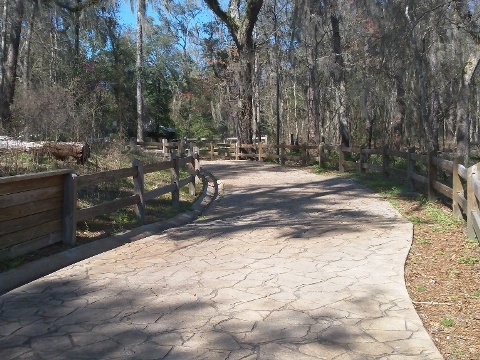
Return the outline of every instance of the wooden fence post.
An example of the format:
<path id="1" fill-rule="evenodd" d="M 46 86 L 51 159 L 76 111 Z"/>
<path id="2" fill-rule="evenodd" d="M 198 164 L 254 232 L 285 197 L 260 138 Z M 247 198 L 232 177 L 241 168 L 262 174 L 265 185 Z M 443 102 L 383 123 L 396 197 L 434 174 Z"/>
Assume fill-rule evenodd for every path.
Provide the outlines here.
<path id="1" fill-rule="evenodd" d="M 185 140 L 181 139 L 180 140 L 178 143 L 178 148 L 177 153 L 180 158 L 183 154 L 184 150 L 184 141 Z"/>
<path id="2" fill-rule="evenodd" d="M 214 144 L 212 140 L 210 143 L 210 160 L 213 161 L 214 159 Z"/>
<path id="3" fill-rule="evenodd" d="M 433 162 L 433 158 L 436 154 L 436 151 L 430 151 L 428 154 L 428 188 L 427 192 L 429 201 L 435 201 L 437 197 L 436 194 L 434 187 L 437 177 L 437 167 Z"/>
<path id="4" fill-rule="evenodd" d="M 366 163 L 366 154 L 363 153 L 363 150 L 366 148 L 363 146 L 360 147 L 359 165 L 359 170 L 361 175 L 365 175 L 366 173 L 366 168 L 364 168 L 363 164 Z"/>
<path id="5" fill-rule="evenodd" d="M 382 150 L 382 172 L 384 177 L 387 178 L 389 177 L 389 167 L 390 159 L 388 155 L 388 147 L 385 145 Z"/>
<path id="6" fill-rule="evenodd" d="M 134 137 L 130 137 L 129 140 L 129 145 L 130 151 L 134 151 L 136 149 L 137 143 L 136 138 Z"/>
<path id="7" fill-rule="evenodd" d="M 262 162 L 263 160 L 263 146 L 261 141 L 257 144 L 258 150 L 258 161 Z"/>
<path id="8" fill-rule="evenodd" d="M 162 151 L 165 157 L 165 154 L 167 154 L 169 150 L 167 146 L 168 144 L 168 140 L 164 138 L 162 138 Z"/>
<path id="9" fill-rule="evenodd" d="M 281 150 L 280 153 L 280 161 L 281 165 L 285 165 L 285 146 L 286 146 L 285 142 L 282 142 L 280 150 Z"/>
<path id="10" fill-rule="evenodd" d="M 318 154 L 319 158 L 318 163 L 319 161 L 319 167 L 321 168 L 325 168 L 325 143 L 323 142 L 321 142 L 318 149 Z"/>
<path id="11" fill-rule="evenodd" d="M 344 171 L 344 160 L 343 145 L 341 144 L 336 148 L 338 149 L 339 157 L 339 172 L 343 173 Z"/>
<path id="12" fill-rule="evenodd" d="M 413 181 L 412 176 L 414 170 L 413 165 L 413 161 L 412 154 L 415 153 L 415 148 L 409 148 L 407 154 L 407 184 L 406 184 L 409 191 L 413 191 L 414 189 L 414 185 Z"/>
<path id="13" fill-rule="evenodd" d="M 66 174 L 64 180 L 64 189 L 63 212 L 63 223 L 62 230 L 63 234 L 62 238 L 64 243 L 68 245 L 75 245 L 76 241 L 76 237 L 77 223 L 76 219 L 77 201 L 78 182 L 78 178 L 77 174 L 73 173 Z"/>
<path id="14" fill-rule="evenodd" d="M 307 144 L 305 143 L 304 142 L 301 146 L 301 162 L 303 167 L 307 165 L 308 157 L 307 148 Z"/>
<path id="15" fill-rule="evenodd" d="M 456 156 L 453 161 L 453 167 L 452 178 L 453 182 L 452 207 L 453 215 L 458 218 L 463 219 L 461 207 L 460 209 L 458 198 L 460 193 L 464 196 L 464 191 L 461 178 L 458 172 L 458 167 L 461 161 L 461 157 Z"/>
<path id="16" fill-rule="evenodd" d="M 239 157 L 240 145 L 238 140 L 235 144 L 235 160 L 239 160 Z"/>
<path id="17" fill-rule="evenodd" d="M 194 146 L 192 149 L 192 157 L 191 164 L 193 173 L 192 173 L 191 177 L 191 181 L 189 184 L 189 194 L 193 196 L 196 195 L 197 174 L 199 170 L 198 152 Z"/>
<path id="18" fill-rule="evenodd" d="M 139 201 L 136 205 L 135 211 L 139 220 L 139 223 L 142 224 L 145 222 L 145 211 L 144 188 L 144 176 L 143 163 L 137 159 L 132 160 L 132 165 L 136 170 L 136 175 L 133 176 L 134 194 L 139 196 Z"/>
<path id="19" fill-rule="evenodd" d="M 474 190 L 474 179 L 477 175 L 477 163 L 471 167 L 467 169 L 467 238 L 472 239 L 476 238 L 475 230 L 473 225 L 474 221 L 474 217 L 472 213 L 474 211 L 478 212 L 478 205 Z"/>
<path id="20" fill-rule="evenodd" d="M 176 155 L 172 155 L 172 161 L 171 159 L 172 164 L 171 173 L 171 183 L 175 185 L 175 189 L 171 192 L 172 201 L 172 205 L 174 208 L 178 208 L 180 204 L 179 199 L 179 160 L 177 156 Z"/>

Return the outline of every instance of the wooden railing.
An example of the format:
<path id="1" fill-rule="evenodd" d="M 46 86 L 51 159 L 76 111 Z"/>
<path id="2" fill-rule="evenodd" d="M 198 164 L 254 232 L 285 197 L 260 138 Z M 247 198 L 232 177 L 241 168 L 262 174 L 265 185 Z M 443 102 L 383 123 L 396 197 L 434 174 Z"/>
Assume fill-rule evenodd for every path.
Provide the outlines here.
<path id="1" fill-rule="evenodd" d="M 134 205 L 140 224 L 145 222 L 145 202 L 171 192 L 172 207 L 178 207 L 180 190 L 185 186 L 189 186 L 190 194 L 195 195 L 197 176 L 199 172 L 199 159 L 196 155 L 181 158 L 174 155 L 170 160 L 158 163 L 144 164 L 138 160 L 133 161 L 132 167 L 86 175 L 77 175 L 71 170 L 63 170 L 36 174 L 13 176 L 0 179 L 0 258 L 10 258 L 21 255 L 58 242 L 63 242 L 72 245 L 76 243 L 76 231 L 78 222 L 120 210 L 125 207 Z M 133 184 L 133 190 L 131 195 L 85 208 L 78 208 L 78 191 L 83 187 L 116 181 L 125 178 L 132 178 Z M 148 191 L 144 190 L 144 175 L 150 173 L 170 169 L 171 173 L 171 183 Z M 180 168 L 186 168 L 189 175 L 181 180 L 180 176 Z"/>
<path id="2" fill-rule="evenodd" d="M 386 147 L 374 149 L 358 147 L 345 147 L 341 145 L 331 145 L 322 143 L 317 146 L 303 144 L 299 145 L 288 145 L 284 143 L 280 145 L 259 143 L 255 144 L 231 144 L 210 142 L 197 144 L 201 158 L 210 160 L 221 159 L 254 159 L 260 161 L 270 160 L 284 164 L 288 161 L 304 166 L 316 163 L 322 168 L 335 168 L 342 173 L 347 169 L 357 170 L 364 175 L 368 172 L 378 172 L 387 177 L 393 177 L 404 180 L 409 189 L 423 191 L 431 201 L 441 196 L 452 200 L 452 207 L 453 213 L 457 218 L 467 218 L 467 232 L 469 237 L 480 239 L 480 211 L 479 207 L 480 191 L 480 183 L 477 170 L 480 163 L 468 168 L 461 164 L 458 159 L 452 160 L 444 159 L 433 153 L 425 154 L 416 153 L 414 149 L 403 151 L 393 150 Z M 444 174 L 443 179 L 439 179 L 439 174 Z"/>

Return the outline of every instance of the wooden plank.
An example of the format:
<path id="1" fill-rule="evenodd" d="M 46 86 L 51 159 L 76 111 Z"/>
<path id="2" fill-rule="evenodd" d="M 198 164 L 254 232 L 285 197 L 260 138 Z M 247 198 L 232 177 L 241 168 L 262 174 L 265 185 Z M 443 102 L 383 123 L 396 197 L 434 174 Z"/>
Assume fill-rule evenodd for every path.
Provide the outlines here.
<path id="1" fill-rule="evenodd" d="M 433 187 L 435 190 L 451 199 L 452 199 L 453 195 L 453 189 L 442 183 L 434 180 Z"/>
<path id="2" fill-rule="evenodd" d="M 414 153 L 411 153 L 411 156 L 412 160 L 417 161 L 421 163 L 426 164 L 428 161 L 428 157 L 427 155 L 423 155 Z"/>
<path id="3" fill-rule="evenodd" d="M 472 211 L 473 222 L 472 223 L 476 236 L 477 239 L 480 239 L 480 217 L 477 211 Z"/>
<path id="4" fill-rule="evenodd" d="M 0 209 L 2 209 L 32 202 L 63 196 L 63 183 L 61 186 L 57 186 L 53 187 L 43 188 L 27 191 L 5 195 L 0 197 Z"/>
<path id="5" fill-rule="evenodd" d="M 10 233 L 16 232 L 26 228 L 36 226 L 55 220 L 62 219 L 63 208 L 58 208 L 51 210 L 47 211 L 24 217 L 11 220 L 1 223 L 0 230 L 0 236 Z"/>
<path id="6" fill-rule="evenodd" d="M 441 169 L 448 172 L 453 172 L 453 161 L 447 160 L 440 158 L 436 157 L 432 157 L 432 163 L 439 169 Z"/>
<path id="7" fill-rule="evenodd" d="M 391 149 L 387 149 L 385 153 L 389 156 L 402 158 L 407 159 L 408 157 L 408 152 L 396 150 Z"/>
<path id="8" fill-rule="evenodd" d="M 32 239 L 46 235 L 52 233 L 61 231 L 62 227 L 62 219 L 52 221 L 36 226 L 20 230 L 14 233 L 11 233 L 0 236 L 0 249 L 2 249 L 28 241 Z"/>
<path id="9" fill-rule="evenodd" d="M 458 204 L 463 211 L 464 212 L 466 211 L 467 205 L 467 201 L 464 195 L 465 194 L 459 193 L 458 196 Z"/>
<path id="10" fill-rule="evenodd" d="M 407 176 L 407 171 L 395 168 L 396 167 L 389 167 L 388 169 L 388 173 L 394 175 L 395 177 L 406 178 Z"/>
<path id="11" fill-rule="evenodd" d="M 76 216 L 78 200 L 78 174 L 70 174 L 65 177 L 64 188 L 63 211 L 63 216 L 62 237 L 65 244 L 73 246 L 76 242 L 76 237 L 77 227 Z"/>
<path id="12" fill-rule="evenodd" d="M 181 188 L 189 184 L 190 182 L 191 184 L 191 177 L 190 177 L 183 179 L 179 180 L 179 182 L 178 187 Z"/>
<path id="13" fill-rule="evenodd" d="M 79 188 L 104 182 L 110 182 L 124 178 L 133 177 L 136 173 L 136 168 L 130 167 L 132 168 L 127 168 L 115 170 L 101 172 L 93 174 L 86 175 L 82 175 L 78 177 L 78 186 Z"/>
<path id="14" fill-rule="evenodd" d="M 480 198 L 480 181 L 477 177 L 477 175 L 476 175 L 472 177 L 473 186 L 473 190 L 475 195 L 477 199 Z"/>
<path id="15" fill-rule="evenodd" d="M 343 147 L 343 151 L 348 153 L 352 153 L 357 154 L 361 152 L 361 148 L 359 147 L 355 147 L 351 146 L 353 147 Z"/>
<path id="16" fill-rule="evenodd" d="M 159 162 L 161 163 L 148 164 L 144 165 L 144 173 L 150 173 L 169 169 L 173 166 L 171 161 L 170 161 Z"/>
<path id="17" fill-rule="evenodd" d="M 0 184 L 0 196 L 3 195 L 22 192 L 32 190 L 49 187 L 61 186 L 63 184 L 64 178 L 66 174 L 63 173 L 59 175 L 55 175 L 47 177 L 39 178 L 28 178 L 24 180 L 17 180 L 9 182 L 5 182 Z M 9 178 L 0 178 L 0 180 L 7 179 Z"/>
<path id="18" fill-rule="evenodd" d="M 301 146 L 299 145 L 282 145 L 282 147 L 286 148 L 284 149 L 295 150 L 300 150 L 301 148 Z"/>
<path id="19" fill-rule="evenodd" d="M 138 195 L 134 195 L 127 197 L 118 199 L 87 208 L 81 209 L 77 211 L 77 222 L 83 221 L 87 219 L 117 211 L 118 210 L 125 207 L 137 204 L 140 199 Z"/>
<path id="20" fill-rule="evenodd" d="M 464 165 L 460 164 L 458 164 L 458 175 L 465 180 L 467 180 L 467 169 Z"/>
<path id="21" fill-rule="evenodd" d="M 62 175 L 71 173 L 73 171 L 69 169 L 61 169 L 63 170 L 58 170 L 38 173 L 28 174 L 16 175 L 14 176 L 0 177 L 0 187 L 3 187 L 3 185 L 8 183 L 20 181 L 37 180 L 46 178 L 50 177 L 54 177 Z"/>
<path id="22" fill-rule="evenodd" d="M 188 157 L 181 158 L 180 163 L 179 161 L 179 165 L 180 167 L 184 167 L 188 165 L 189 164 L 191 164 L 193 158 L 192 156 L 188 156 Z"/>
<path id="23" fill-rule="evenodd" d="M 382 154 L 383 149 L 371 149 L 365 148 L 361 150 L 361 153 L 366 154 Z"/>
<path id="24" fill-rule="evenodd" d="M 424 184 L 428 184 L 428 178 L 424 176 L 420 175 L 416 173 L 412 173 L 411 176 L 412 180 L 416 182 Z"/>
<path id="25" fill-rule="evenodd" d="M 467 237 L 473 240 L 476 236 L 473 224 L 474 220 L 472 214 L 474 211 L 478 211 L 478 203 L 477 198 L 475 194 L 474 187 L 474 183 L 473 179 L 476 178 L 478 169 L 477 163 L 467 169 L 467 186 L 466 190 L 467 208 L 466 212 L 467 216 Z"/>
<path id="26" fill-rule="evenodd" d="M 158 146 L 163 147 L 163 143 L 159 142 L 155 142 L 151 141 L 153 142 L 137 142 L 138 145 L 143 146 L 147 146 L 151 145 L 152 146 Z"/>
<path id="27" fill-rule="evenodd" d="M 32 239 L 12 246 L 2 250 L 0 250 L 0 258 L 4 257 L 11 258 L 23 255 L 28 253 L 48 246 L 62 241 L 62 236 L 61 232 L 55 232 Z"/>
<path id="28" fill-rule="evenodd" d="M 377 172 L 382 172 L 383 170 L 382 166 L 381 165 L 373 164 L 364 163 L 363 165 L 362 163 L 362 168 L 370 170 L 379 171 Z"/>
<path id="29" fill-rule="evenodd" d="M 176 184 L 170 184 L 165 186 L 159 187 L 150 191 L 146 192 L 145 193 L 144 195 L 145 201 L 148 201 L 163 195 L 170 193 L 176 189 Z"/>
<path id="30" fill-rule="evenodd" d="M 28 203 L 5 208 L 0 213 L 0 223 L 13 219 L 20 218 L 50 210 L 58 208 L 62 208 L 63 203 L 61 195 L 58 197 L 51 198 L 47 200 L 49 201 L 41 200 Z"/>

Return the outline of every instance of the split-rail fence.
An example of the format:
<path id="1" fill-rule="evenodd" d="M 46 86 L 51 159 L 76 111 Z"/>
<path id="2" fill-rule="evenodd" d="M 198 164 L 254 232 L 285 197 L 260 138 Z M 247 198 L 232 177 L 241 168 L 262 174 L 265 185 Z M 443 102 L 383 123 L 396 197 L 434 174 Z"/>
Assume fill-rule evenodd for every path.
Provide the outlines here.
<path id="1" fill-rule="evenodd" d="M 74 245 L 76 241 L 76 231 L 78 222 L 113 212 L 125 207 L 134 205 L 140 224 L 145 220 L 145 202 L 171 192 L 172 207 L 178 207 L 180 189 L 187 185 L 194 196 L 199 172 L 198 154 L 187 157 L 172 156 L 170 160 L 157 163 L 145 164 L 138 160 L 133 161 L 132 167 L 83 175 L 76 175 L 73 170 L 62 170 L 0 178 L 0 258 L 12 258 L 58 242 Z M 85 208 L 78 208 L 78 191 L 83 187 L 115 181 L 131 177 L 133 184 L 133 191 L 131 195 Z M 144 190 L 144 174 L 168 170 L 172 171 L 171 183 L 149 191 Z M 189 174 L 186 178 L 180 179 L 180 168 L 186 168 Z"/>
<path id="2" fill-rule="evenodd" d="M 425 193 L 430 201 L 442 197 L 446 199 L 450 199 L 454 216 L 466 219 L 467 225 L 467 236 L 472 239 L 480 239 L 480 211 L 479 207 L 480 191 L 480 180 L 478 176 L 480 169 L 480 163 L 467 167 L 462 164 L 458 158 L 452 160 L 443 158 L 438 154 L 433 152 L 426 154 L 417 153 L 413 148 L 403 151 L 394 150 L 386 147 L 374 149 L 362 147 L 345 147 L 341 145 L 331 145 L 323 143 L 319 145 L 288 145 L 284 143 L 279 145 L 262 143 L 247 144 L 192 140 L 199 149 L 199 153 L 202 159 L 212 160 L 219 159 L 251 159 L 259 161 L 275 161 L 283 165 L 289 162 L 305 166 L 316 162 L 320 168 L 330 168 L 334 167 L 343 173 L 347 168 L 357 170 L 364 175 L 368 172 L 379 172 L 386 177 L 394 177 L 398 179 L 403 179 L 410 190 L 418 190 Z M 178 144 L 171 143 L 165 148 L 174 150 Z"/>

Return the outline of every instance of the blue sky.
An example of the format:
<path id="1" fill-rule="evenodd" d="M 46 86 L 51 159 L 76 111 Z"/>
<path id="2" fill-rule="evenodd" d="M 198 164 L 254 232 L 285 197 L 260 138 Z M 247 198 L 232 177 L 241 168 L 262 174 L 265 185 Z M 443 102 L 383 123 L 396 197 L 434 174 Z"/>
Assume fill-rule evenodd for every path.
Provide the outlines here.
<path id="1" fill-rule="evenodd" d="M 130 27 L 135 28 L 136 24 L 136 13 L 134 12 L 132 13 L 131 7 L 129 1 L 127 4 L 124 0 L 120 2 L 119 13 L 119 21 L 121 25 L 129 26 Z M 153 17 L 156 18 L 155 11 L 154 13 L 153 9 L 149 6 L 147 10 L 148 15 Z"/>
<path id="2" fill-rule="evenodd" d="M 129 26 L 130 27 L 135 28 L 136 24 L 136 14 L 131 11 L 130 1 L 120 0 L 119 13 L 119 21 L 121 25 Z M 206 21 L 211 20 L 214 16 L 210 10 L 206 9 L 199 15 L 198 20 L 201 21 Z M 150 5 L 147 8 L 147 15 L 153 17 L 158 23 L 158 19 L 155 12 Z M 226 0 L 221 0 L 220 3 L 225 9 L 226 4 Z"/>

